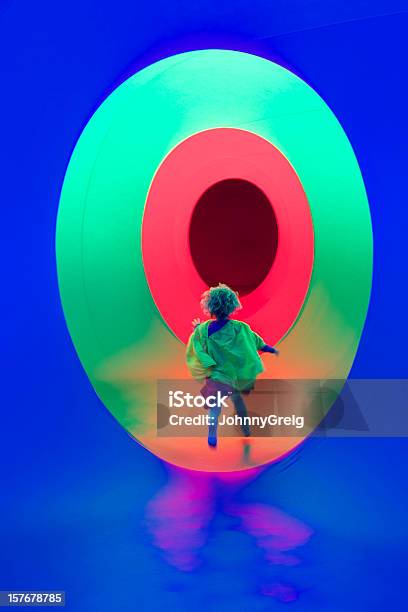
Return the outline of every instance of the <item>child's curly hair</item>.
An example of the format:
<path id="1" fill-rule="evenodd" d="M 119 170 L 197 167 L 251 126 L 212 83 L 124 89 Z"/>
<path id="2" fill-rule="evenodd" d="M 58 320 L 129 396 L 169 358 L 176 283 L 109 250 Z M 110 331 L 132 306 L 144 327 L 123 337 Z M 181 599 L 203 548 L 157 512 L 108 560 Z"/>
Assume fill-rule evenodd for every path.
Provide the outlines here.
<path id="1" fill-rule="evenodd" d="M 237 292 L 234 291 L 226 285 L 221 283 L 216 287 L 212 287 L 203 293 L 200 304 L 205 314 L 216 317 L 218 319 L 226 318 L 235 311 L 242 308 Z"/>

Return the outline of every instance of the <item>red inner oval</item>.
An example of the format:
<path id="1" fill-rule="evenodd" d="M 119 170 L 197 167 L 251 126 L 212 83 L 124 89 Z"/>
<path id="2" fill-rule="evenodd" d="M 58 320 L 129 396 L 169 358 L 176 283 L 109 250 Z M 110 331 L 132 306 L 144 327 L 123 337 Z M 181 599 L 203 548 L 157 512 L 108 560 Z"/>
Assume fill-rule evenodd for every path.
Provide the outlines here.
<path id="1" fill-rule="evenodd" d="M 180 143 L 163 159 L 151 183 L 144 211 L 142 231 L 142 248 L 144 269 L 153 300 L 166 323 L 179 339 L 186 342 L 191 333 L 191 320 L 200 315 L 200 299 L 203 291 L 220 280 L 241 289 L 242 310 L 239 315 L 272 345 L 285 335 L 298 316 L 308 290 L 313 264 L 314 246 L 313 225 L 306 196 L 299 179 L 286 157 L 270 142 L 251 132 L 234 128 L 214 128 L 192 135 Z M 234 206 L 227 207 L 227 193 L 232 179 L 238 192 Z M 221 232 L 212 236 L 221 205 L 231 214 L 222 213 Z M 255 200 L 263 220 L 259 223 L 259 214 L 253 215 Z M 273 220 L 268 214 L 276 217 L 278 236 Z M 244 189 L 248 190 L 250 196 L 244 197 Z M 271 210 L 267 213 L 265 207 L 266 202 Z M 245 244 L 248 239 L 257 243 Z M 255 246 L 255 254 L 249 253 Z"/>

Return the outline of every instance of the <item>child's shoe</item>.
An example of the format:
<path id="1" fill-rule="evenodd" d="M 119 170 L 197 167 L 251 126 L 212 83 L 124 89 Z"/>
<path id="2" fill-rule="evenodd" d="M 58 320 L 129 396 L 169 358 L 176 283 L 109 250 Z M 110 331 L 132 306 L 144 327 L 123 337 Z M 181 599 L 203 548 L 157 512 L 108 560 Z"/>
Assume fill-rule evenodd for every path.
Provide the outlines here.
<path id="1" fill-rule="evenodd" d="M 209 435 L 208 438 L 208 445 L 211 447 L 215 448 L 217 445 L 217 437 L 213 435 Z"/>

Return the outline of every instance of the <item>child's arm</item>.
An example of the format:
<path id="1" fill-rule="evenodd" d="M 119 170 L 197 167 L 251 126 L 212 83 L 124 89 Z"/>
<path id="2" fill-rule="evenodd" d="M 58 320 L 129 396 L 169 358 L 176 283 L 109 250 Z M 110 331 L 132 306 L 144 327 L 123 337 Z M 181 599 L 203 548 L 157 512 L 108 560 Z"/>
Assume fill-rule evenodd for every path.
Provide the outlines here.
<path id="1" fill-rule="evenodd" d="M 263 352 L 268 352 L 276 355 L 277 356 L 279 355 L 279 351 L 273 347 L 270 346 L 266 344 L 260 349 Z"/>
<path id="2" fill-rule="evenodd" d="M 274 354 L 277 356 L 279 355 L 279 351 L 273 347 L 265 343 L 261 336 L 255 332 L 248 326 L 249 328 L 255 343 L 256 347 L 258 351 L 267 352 Z"/>

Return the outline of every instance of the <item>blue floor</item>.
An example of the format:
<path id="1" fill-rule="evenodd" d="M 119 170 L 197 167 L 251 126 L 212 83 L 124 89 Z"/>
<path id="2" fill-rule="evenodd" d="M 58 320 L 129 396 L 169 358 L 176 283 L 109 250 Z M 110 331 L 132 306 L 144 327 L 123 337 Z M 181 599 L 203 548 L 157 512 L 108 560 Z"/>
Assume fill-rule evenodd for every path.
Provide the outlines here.
<path id="1" fill-rule="evenodd" d="M 27 473 L 27 489 L 20 499 L 10 498 L 6 510 L 10 519 L 0 525 L 2 554 L 6 553 L 0 572 L 2 589 L 59 589 L 67 592 L 67 609 L 78 611 L 158 611 L 171 607 L 176 610 L 273 610 L 288 606 L 303 611 L 405 610 L 408 532 L 406 513 L 408 498 L 404 461 L 408 450 L 407 440 L 310 440 L 293 459 L 267 469 L 242 483 L 221 482 L 218 478 L 168 469 L 128 438 L 128 465 L 107 464 L 96 472 L 94 464 L 75 460 L 60 476 L 52 468 L 34 488 Z M 137 471 L 142 463 L 143 473 Z"/>

